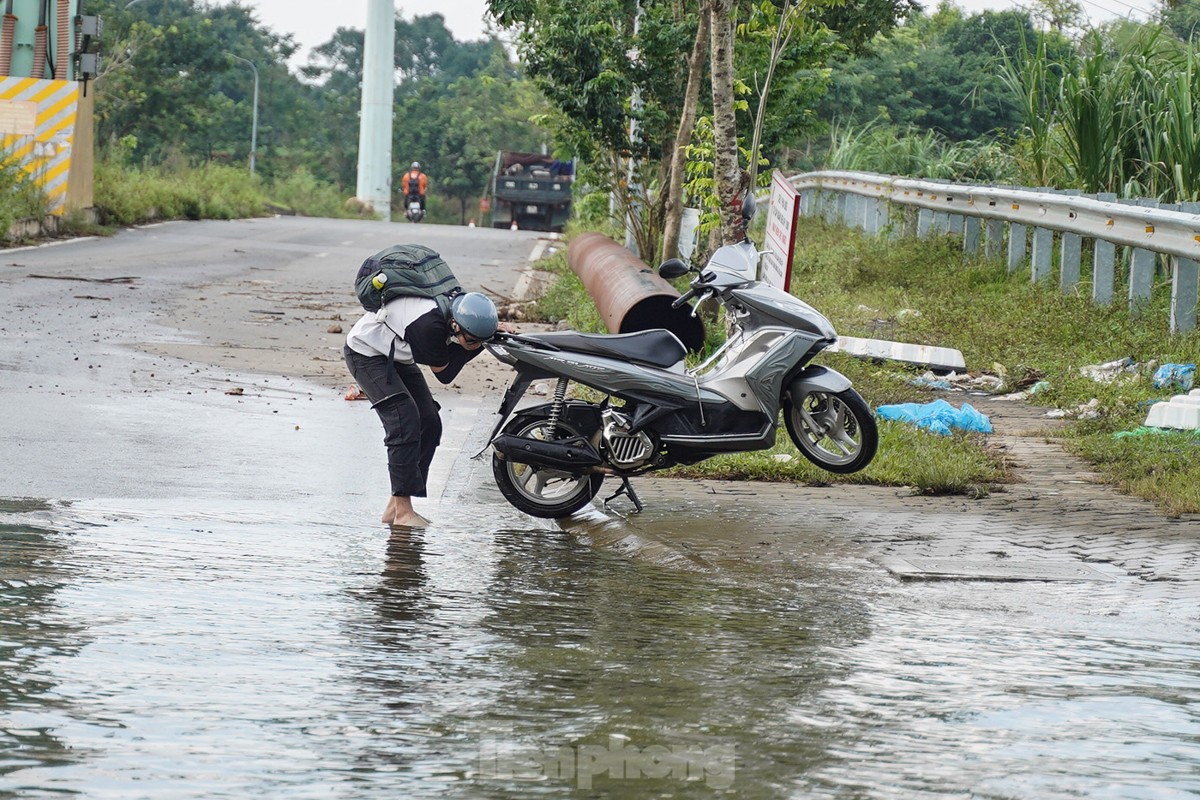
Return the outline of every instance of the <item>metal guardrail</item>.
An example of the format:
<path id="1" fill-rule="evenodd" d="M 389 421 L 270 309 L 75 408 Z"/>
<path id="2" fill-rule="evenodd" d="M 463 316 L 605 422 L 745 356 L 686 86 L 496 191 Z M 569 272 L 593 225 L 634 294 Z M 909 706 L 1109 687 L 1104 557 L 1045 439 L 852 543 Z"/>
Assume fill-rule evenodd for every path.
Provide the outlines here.
<path id="1" fill-rule="evenodd" d="M 1130 311 L 1136 311 L 1153 293 L 1159 256 L 1168 260 L 1171 280 L 1170 331 L 1175 334 L 1196 328 L 1200 269 L 1200 203 L 1166 205 L 1151 201 L 1126 201 L 1109 194 L 1087 196 L 1070 192 L 968 185 L 856 172 L 824 171 L 801 174 L 787 179 L 798 190 L 801 214 L 858 227 L 870 234 L 929 236 L 948 233 L 961 236 L 965 253 L 999 257 L 1006 254 L 1009 271 L 1016 271 L 1028 261 L 1033 281 L 1050 280 L 1057 262 L 1060 289 L 1068 293 L 1080 283 L 1084 239 L 1092 241 L 1092 300 L 1106 305 L 1114 301 L 1118 263 L 1128 278 L 1127 295 Z M 1118 247 L 1127 250 L 1118 261 Z"/>

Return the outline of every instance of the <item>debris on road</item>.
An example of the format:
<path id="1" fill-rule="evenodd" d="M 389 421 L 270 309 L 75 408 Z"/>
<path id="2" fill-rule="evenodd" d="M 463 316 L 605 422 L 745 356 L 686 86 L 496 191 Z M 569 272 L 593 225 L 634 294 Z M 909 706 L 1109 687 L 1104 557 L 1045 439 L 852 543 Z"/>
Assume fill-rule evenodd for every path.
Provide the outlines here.
<path id="1" fill-rule="evenodd" d="M 1133 376 L 1137 370 L 1136 365 L 1131 357 L 1126 357 L 1116 360 L 1099 364 L 1085 366 L 1080 368 L 1081 375 L 1103 383 L 1111 383 L 1117 380 Z"/>
<path id="2" fill-rule="evenodd" d="M 1153 375 L 1153 387 L 1158 388 L 1177 388 L 1185 391 L 1190 390 L 1193 386 L 1196 368 L 1196 364 L 1162 364 Z"/>
<path id="3" fill-rule="evenodd" d="M 950 435 L 953 429 L 974 432 L 991 433 L 993 429 L 989 419 L 968 403 L 963 403 L 961 409 L 956 408 L 945 400 L 939 399 L 925 404 L 907 403 L 881 406 L 876 409 L 876 413 L 881 419 L 907 422 L 941 435 Z"/>

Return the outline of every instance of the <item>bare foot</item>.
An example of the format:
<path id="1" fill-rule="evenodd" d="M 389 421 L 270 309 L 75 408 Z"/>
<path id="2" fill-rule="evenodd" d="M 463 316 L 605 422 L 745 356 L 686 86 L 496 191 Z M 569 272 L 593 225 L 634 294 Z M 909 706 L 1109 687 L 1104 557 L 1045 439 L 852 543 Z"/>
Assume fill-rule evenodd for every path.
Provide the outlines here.
<path id="1" fill-rule="evenodd" d="M 428 520 L 419 515 L 413 508 L 410 497 L 393 495 L 390 499 L 382 519 L 384 523 L 394 526 L 419 527 L 425 527 L 429 524 Z"/>
<path id="2" fill-rule="evenodd" d="M 392 524 L 394 521 L 398 511 L 397 506 L 397 498 L 393 496 L 389 498 L 389 501 L 382 516 L 381 521 L 386 524 Z"/>
<path id="3" fill-rule="evenodd" d="M 404 516 L 397 515 L 391 524 L 394 528 L 401 526 L 415 528 L 423 528 L 429 526 L 429 521 L 414 511 Z"/>

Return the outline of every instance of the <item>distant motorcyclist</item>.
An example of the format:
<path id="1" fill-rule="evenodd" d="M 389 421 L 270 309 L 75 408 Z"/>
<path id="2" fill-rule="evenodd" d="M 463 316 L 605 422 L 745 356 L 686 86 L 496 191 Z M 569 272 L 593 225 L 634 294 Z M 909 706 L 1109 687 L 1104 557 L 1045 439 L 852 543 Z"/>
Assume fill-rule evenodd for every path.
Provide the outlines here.
<path id="1" fill-rule="evenodd" d="M 405 206 L 409 205 L 414 199 L 418 199 L 423 216 L 426 208 L 426 195 L 428 180 L 427 175 L 421 171 L 420 162 L 413 161 L 409 170 L 404 176 L 403 183 L 405 194 Z"/>

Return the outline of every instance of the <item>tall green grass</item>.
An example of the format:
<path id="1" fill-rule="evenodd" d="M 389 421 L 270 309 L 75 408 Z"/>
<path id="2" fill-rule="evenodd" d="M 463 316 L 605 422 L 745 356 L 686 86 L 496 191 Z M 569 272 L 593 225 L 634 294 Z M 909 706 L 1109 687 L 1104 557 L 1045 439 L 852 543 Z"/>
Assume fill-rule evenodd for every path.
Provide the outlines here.
<path id="1" fill-rule="evenodd" d="M 831 148 L 825 163 L 830 169 L 871 172 L 921 178 L 983 182 L 1012 180 L 1016 170 L 1011 150 L 995 138 L 954 143 L 935 131 L 920 131 L 914 128 L 900 130 L 888 125 L 873 123 L 861 127 L 835 126 L 831 136 Z"/>
<path id="2" fill-rule="evenodd" d="M 170 169 L 157 167 L 141 168 L 128 167 L 111 161 L 102 161 L 96 164 L 94 198 L 104 224 L 128 225 L 154 220 L 177 219 L 228 219 L 261 216 L 267 213 L 267 201 L 258 182 L 243 169 L 217 165 Z"/>
<path id="3" fill-rule="evenodd" d="M 1116 25 L 1088 32 L 1076 56 L 1068 64 L 1050 60 L 1044 48 L 1012 54 L 1002 61 L 999 75 L 1021 102 L 1024 115 L 1023 150 L 1031 156 L 1023 163 L 1022 183 L 1153 198 L 1166 202 L 1200 201 L 1200 47 L 1200 42 L 1180 42 L 1155 25 Z"/>

